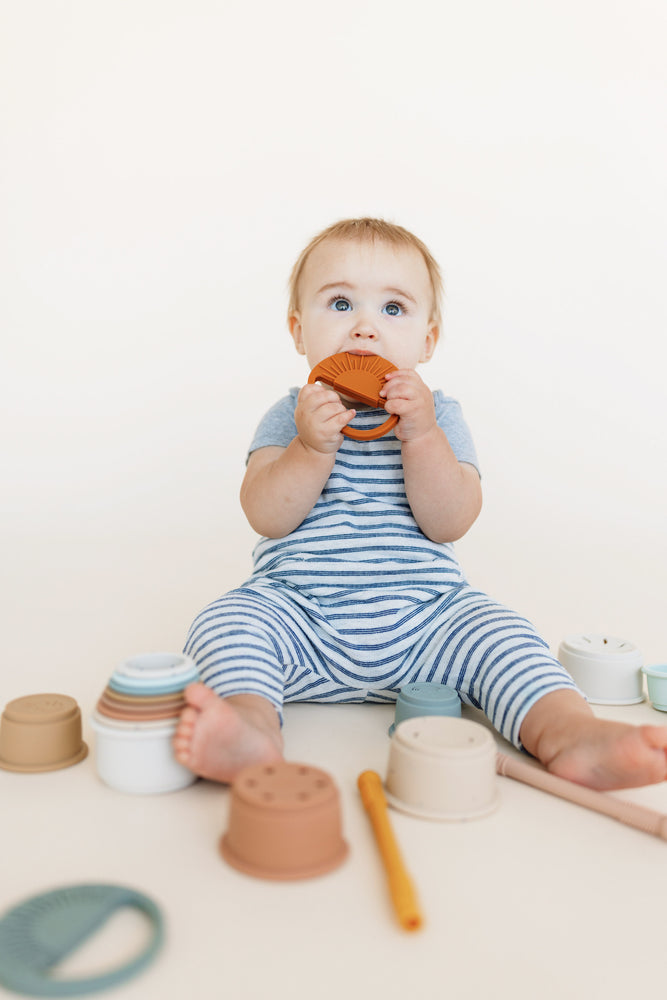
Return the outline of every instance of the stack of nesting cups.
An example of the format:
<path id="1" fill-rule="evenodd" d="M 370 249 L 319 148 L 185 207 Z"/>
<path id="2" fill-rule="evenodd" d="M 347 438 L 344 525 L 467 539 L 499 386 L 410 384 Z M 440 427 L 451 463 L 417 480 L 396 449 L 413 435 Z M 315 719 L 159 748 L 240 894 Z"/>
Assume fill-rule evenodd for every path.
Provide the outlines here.
<path id="1" fill-rule="evenodd" d="M 138 794 L 150 794 L 174 791 L 185 787 L 195 781 L 195 776 L 175 759 L 172 742 L 180 714 L 185 704 L 184 689 L 190 683 L 198 679 L 198 671 L 193 661 L 185 655 L 168 653 L 150 653 L 135 656 L 123 662 L 113 673 L 97 704 L 92 720 L 92 726 L 96 735 L 96 765 L 99 776 L 109 786 L 119 791 Z"/>

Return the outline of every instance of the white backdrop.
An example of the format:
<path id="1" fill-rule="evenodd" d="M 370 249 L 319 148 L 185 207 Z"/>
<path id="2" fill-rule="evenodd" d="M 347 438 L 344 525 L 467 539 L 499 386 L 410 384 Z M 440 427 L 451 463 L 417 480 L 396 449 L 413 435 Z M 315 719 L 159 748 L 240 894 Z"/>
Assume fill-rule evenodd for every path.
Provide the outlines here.
<path id="1" fill-rule="evenodd" d="M 667 449 L 664 388 L 667 26 L 663 0 L 411 0 L 339 0 L 334 6 L 306 0 L 93 0 L 2 0 L 0 40 L 2 251 L 2 693 L 3 700 L 40 689 L 95 695 L 118 660 L 137 651 L 180 648 L 190 620 L 203 604 L 248 575 L 253 538 L 237 503 L 246 445 L 263 409 L 308 374 L 285 329 L 286 281 L 293 259 L 313 233 L 343 215 L 377 214 L 416 230 L 441 261 L 447 288 L 443 341 L 423 377 L 461 400 L 478 446 L 484 475 L 485 510 L 458 550 L 472 582 L 531 617 L 554 648 L 567 632 L 601 629 L 638 643 L 648 660 L 665 659 Z"/>

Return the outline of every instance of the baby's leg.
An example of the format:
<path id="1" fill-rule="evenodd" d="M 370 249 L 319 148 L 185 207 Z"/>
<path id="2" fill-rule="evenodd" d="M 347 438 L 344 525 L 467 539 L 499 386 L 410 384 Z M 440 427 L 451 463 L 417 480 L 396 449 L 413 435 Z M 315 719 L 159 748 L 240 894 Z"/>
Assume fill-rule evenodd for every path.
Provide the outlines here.
<path id="1" fill-rule="evenodd" d="M 610 789 L 645 785 L 667 780 L 667 726 L 636 726 L 596 718 L 582 697 L 575 692 L 563 690 L 546 694 L 529 709 L 521 726 L 520 735 L 523 745 L 553 773 L 572 781 L 598 789 Z"/>
<path id="2" fill-rule="evenodd" d="M 264 698 L 278 708 L 282 705 L 286 666 L 291 662 L 293 651 L 287 647 L 290 634 L 290 622 L 263 594 L 259 594 L 248 588 L 240 588 L 223 596 L 209 605 L 197 616 L 190 629 L 185 645 L 184 652 L 195 660 L 202 682 L 222 698 L 243 694 L 255 694 Z"/>
<path id="3" fill-rule="evenodd" d="M 417 651 L 429 668 L 413 679 L 439 681 L 457 689 L 465 702 L 481 708 L 508 741 L 524 747 L 552 772 L 573 781 L 599 789 L 630 787 L 658 782 L 667 779 L 667 727 L 635 726 L 596 718 L 570 678 L 529 622 L 481 593 L 464 587 L 448 605 L 439 629 L 431 633 L 427 644 Z"/>
<path id="4" fill-rule="evenodd" d="M 409 678 L 413 681 L 430 681 L 445 684 L 458 692 L 464 702 L 482 710 L 501 734 L 516 746 L 521 746 L 520 728 L 528 708 L 547 693 L 569 688 L 573 693 L 577 690 L 573 681 L 550 652 L 546 643 L 527 620 L 484 594 L 466 586 L 459 589 L 443 606 L 424 640 L 414 645 L 413 656 L 418 668 Z"/>
<path id="5" fill-rule="evenodd" d="M 243 586 L 213 602 L 195 619 L 186 641 L 185 652 L 195 660 L 203 683 L 191 685 L 186 691 L 187 702 L 174 738 L 176 758 L 200 776 L 229 783 L 245 765 L 282 760 L 283 746 L 279 711 L 283 701 L 285 686 L 294 675 L 300 673 L 306 655 L 298 620 L 288 603 L 279 604 L 270 593 Z"/>
<path id="6" fill-rule="evenodd" d="M 222 698 L 202 683 L 189 685 L 185 693 L 187 705 L 182 714 L 173 742 L 176 757 L 184 765 L 202 777 L 222 782 L 231 782 L 243 767 L 257 763 L 272 763 L 282 758 L 282 737 L 279 717 L 273 705 L 260 695 L 244 694 Z"/>

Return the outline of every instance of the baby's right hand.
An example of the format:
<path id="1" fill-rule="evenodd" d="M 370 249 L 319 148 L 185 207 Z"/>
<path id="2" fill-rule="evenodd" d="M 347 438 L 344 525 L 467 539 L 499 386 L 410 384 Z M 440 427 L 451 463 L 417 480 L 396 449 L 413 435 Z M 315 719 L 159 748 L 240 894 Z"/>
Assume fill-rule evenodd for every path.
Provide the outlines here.
<path id="1" fill-rule="evenodd" d="M 331 454 L 337 451 L 343 441 L 342 430 L 356 415 L 355 409 L 346 409 L 335 391 L 316 383 L 305 385 L 300 391 L 294 416 L 299 436 L 306 446 L 321 453 Z"/>

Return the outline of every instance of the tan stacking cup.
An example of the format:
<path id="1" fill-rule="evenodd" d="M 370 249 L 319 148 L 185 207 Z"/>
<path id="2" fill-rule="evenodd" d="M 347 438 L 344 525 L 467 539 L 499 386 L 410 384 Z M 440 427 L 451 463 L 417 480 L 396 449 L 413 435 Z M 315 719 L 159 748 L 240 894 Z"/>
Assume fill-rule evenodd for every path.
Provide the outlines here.
<path id="1" fill-rule="evenodd" d="M 82 740 L 82 727 L 80 710 L 75 700 L 68 696 L 60 694 L 37 694 L 18 698 L 8 703 L 0 721 L 0 768 L 19 772 L 41 772 L 65 768 L 82 760 L 88 754 L 88 747 Z"/>
<path id="2" fill-rule="evenodd" d="M 228 827 L 220 845 L 222 855 L 231 866 L 251 875 L 263 878 L 284 880 L 301 879 L 326 873 L 340 865 L 347 855 L 348 848 L 342 836 L 339 793 L 330 776 L 320 769 L 304 764 L 281 762 L 274 765 L 254 765 L 244 769 L 235 780 L 232 787 Z"/>

